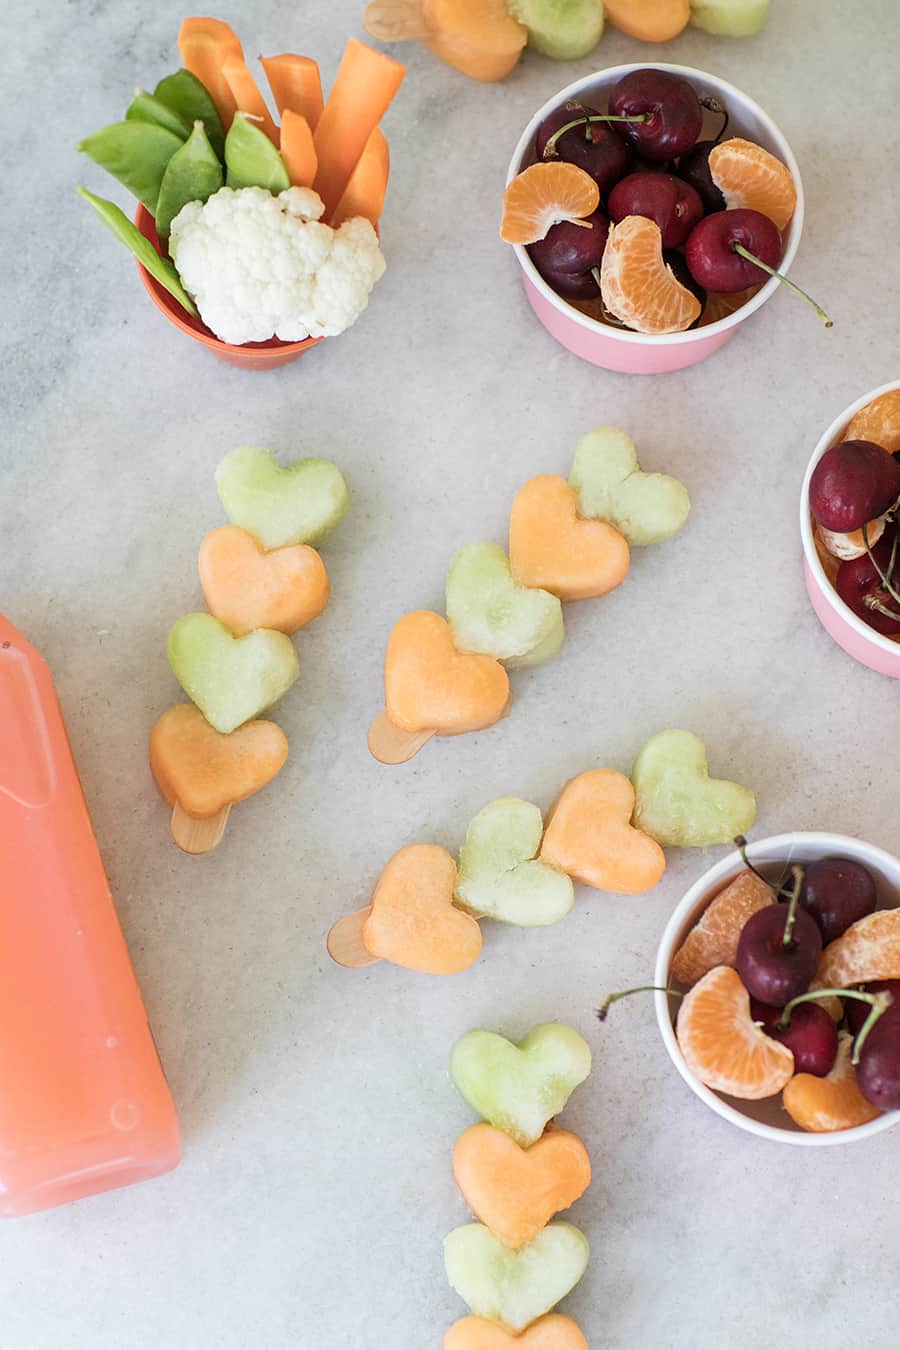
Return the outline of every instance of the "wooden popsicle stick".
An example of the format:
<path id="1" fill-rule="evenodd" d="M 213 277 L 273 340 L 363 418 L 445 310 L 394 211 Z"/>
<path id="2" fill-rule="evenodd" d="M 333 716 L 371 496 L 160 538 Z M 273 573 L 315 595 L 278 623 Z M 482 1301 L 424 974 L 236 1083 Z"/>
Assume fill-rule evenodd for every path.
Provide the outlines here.
<path id="1" fill-rule="evenodd" d="M 432 730 L 423 730 L 415 732 L 406 731 L 392 722 L 385 710 L 371 722 L 368 734 L 368 745 L 370 752 L 379 762 L 390 765 L 396 765 L 409 761 L 436 733 Z"/>
<path id="2" fill-rule="evenodd" d="M 373 956 L 364 946 L 362 938 L 364 924 L 371 911 L 371 905 L 344 916 L 333 924 L 328 934 L 326 946 L 330 955 L 337 964 L 350 969 L 362 968 L 378 962 L 381 958 Z"/>
<path id="3" fill-rule="evenodd" d="M 195 855 L 205 854 L 213 849 L 220 843 L 226 828 L 231 809 L 231 803 L 220 809 L 215 815 L 204 818 L 194 818 L 184 811 L 177 800 L 172 810 L 171 825 L 171 833 L 176 844 L 185 852 Z"/>

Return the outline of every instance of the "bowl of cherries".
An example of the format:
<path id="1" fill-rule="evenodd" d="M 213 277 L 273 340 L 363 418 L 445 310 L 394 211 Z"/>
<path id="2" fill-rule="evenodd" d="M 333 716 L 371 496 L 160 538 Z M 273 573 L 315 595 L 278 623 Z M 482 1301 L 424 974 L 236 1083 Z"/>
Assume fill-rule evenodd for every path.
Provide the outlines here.
<path id="1" fill-rule="evenodd" d="M 540 107 L 523 132 L 509 164 L 501 237 L 514 245 L 527 297 L 539 320 L 560 343 L 584 359 L 613 371 L 660 374 L 695 364 L 718 349 L 773 295 L 797 253 L 804 216 L 803 190 L 796 161 L 781 130 L 751 98 L 723 80 L 684 66 L 610 67 L 573 83 Z M 825 323 L 828 317 L 810 300 Z"/>
<path id="2" fill-rule="evenodd" d="M 823 435 L 809 463 L 801 493 L 801 529 L 807 590 L 816 613 L 827 632 L 851 657 L 878 672 L 900 679 L 900 380 L 866 394 L 839 415 Z"/>
<path id="3" fill-rule="evenodd" d="M 738 848 L 701 876 L 674 911 L 659 946 L 654 982 L 657 1019 L 667 1051 L 690 1088 L 719 1115 L 755 1135 L 802 1146 L 853 1142 L 900 1124 L 900 859 L 858 839 L 829 833 L 783 834 L 751 844 L 738 838 Z"/>

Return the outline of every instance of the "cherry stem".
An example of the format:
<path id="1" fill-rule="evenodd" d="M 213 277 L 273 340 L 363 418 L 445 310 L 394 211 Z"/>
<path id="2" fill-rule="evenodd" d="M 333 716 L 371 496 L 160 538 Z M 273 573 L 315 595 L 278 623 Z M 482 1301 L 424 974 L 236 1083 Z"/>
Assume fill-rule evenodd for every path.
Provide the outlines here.
<path id="1" fill-rule="evenodd" d="M 599 291 L 602 293 L 600 269 L 596 266 L 591 268 L 591 275 L 595 281 Z"/>
<path id="2" fill-rule="evenodd" d="M 893 996 L 887 991 L 871 994 L 852 989 L 828 988 L 809 992 L 797 996 L 786 1005 L 776 1026 L 777 1030 L 784 1031 L 789 1027 L 791 1014 L 795 1007 L 803 1003 L 829 997 L 851 998 L 869 1004 L 870 1011 L 855 1040 L 851 1061 L 854 1065 L 858 1064 L 860 1053 L 873 1027 L 888 1008 L 894 1004 Z"/>
<path id="3" fill-rule="evenodd" d="M 711 112 L 722 116 L 723 120 L 722 124 L 715 139 L 714 144 L 718 144 L 724 135 L 729 123 L 729 115 L 725 106 L 712 96 L 707 96 L 700 99 L 701 106 Z"/>
<path id="4" fill-rule="evenodd" d="M 792 933 L 795 921 L 804 875 L 804 868 L 795 865 L 792 869 L 793 885 L 790 897 L 782 942 L 784 948 L 790 947 L 792 943 Z"/>
<path id="5" fill-rule="evenodd" d="M 731 241 L 731 248 L 741 256 L 750 261 L 767 273 L 781 281 L 802 298 L 811 306 L 822 320 L 826 328 L 833 328 L 833 322 L 819 305 L 803 290 L 786 276 L 771 267 L 749 251 L 741 244 L 736 241 Z"/>
<path id="6" fill-rule="evenodd" d="M 900 594 L 894 587 L 891 580 L 897 548 L 897 531 L 895 535 L 887 576 L 881 569 L 875 557 L 868 538 L 868 523 L 864 523 L 861 529 L 861 533 L 864 545 L 869 558 L 879 577 L 885 590 L 896 603 L 900 604 Z"/>
<path id="7" fill-rule="evenodd" d="M 734 838 L 733 842 L 738 850 L 745 866 L 771 889 L 774 889 L 771 883 L 753 864 L 750 860 L 747 851 L 748 842 L 745 836 L 739 835 Z"/>
<path id="8" fill-rule="evenodd" d="M 648 123 L 652 118 L 652 114 L 643 114 L 626 116 L 604 115 L 594 114 L 574 119 L 561 127 L 548 138 L 544 148 L 542 158 L 546 159 L 555 155 L 557 142 L 568 131 L 581 126 L 585 126 L 587 139 L 589 123 L 598 122 L 629 123 Z"/>
<path id="9" fill-rule="evenodd" d="M 597 1019 L 602 1022 L 606 1020 L 610 1006 L 615 1002 L 619 1000 L 640 992 L 663 992 L 672 997 L 683 998 L 684 994 L 677 990 L 664 986 L 645 985 L 636 987 L 608 995 L 596 1012 Z"/>

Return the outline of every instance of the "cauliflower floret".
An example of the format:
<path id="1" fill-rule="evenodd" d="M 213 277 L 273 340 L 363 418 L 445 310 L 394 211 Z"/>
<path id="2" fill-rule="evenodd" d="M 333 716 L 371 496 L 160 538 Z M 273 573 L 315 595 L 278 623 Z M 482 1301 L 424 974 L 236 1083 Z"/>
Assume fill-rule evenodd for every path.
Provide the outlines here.
<path id="1" fill-rule="evenodd" d="M 337 230 L 319 221 L 325 206 L 313 189 L 293 187 L 276 196 L 257 186 L 235 190 L 224 186 L 204 203 L 188 202 L 172 222 L 169 250 L 184 285 L 193 298 L 204 322 L 220 339 L 233 345 L 265 341 L 274 336 L 287 341 L 337 335 L 353 324 L 365 308 L 372 289 L 384 272 L 386 264 L 370 221 L 359 217 L 344 222 Z"/>

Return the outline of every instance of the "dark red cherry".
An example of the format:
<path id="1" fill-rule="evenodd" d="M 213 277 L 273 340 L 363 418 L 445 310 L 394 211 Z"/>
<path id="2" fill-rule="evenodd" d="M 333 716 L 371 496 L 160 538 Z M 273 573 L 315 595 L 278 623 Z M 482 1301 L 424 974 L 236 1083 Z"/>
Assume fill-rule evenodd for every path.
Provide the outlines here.
<path id="1" fill-rule="evenodd" d="M 825 945 L 835 940 L 853 923 L 874 911 L 877 900 L 875 881 L 870 872 L 860 863 L 852 859 L 839 857 L 825 857 L 807 866 L 800 894 L 800 903 L 817 922 Z"/>
<path id="2" fill-rule="evenodd" d="M 674 249 L 683 244 L 695 225 L 703 215 L 703 204 L 695 190 L 672 173 L 631 173 L 618 182 L 609 195 L 607 207 L 610 218 L 616 223 L 630 215 L 639 215 L 655 221 L 661 231 L 663 249 Z"/>
<path id="3" fill-rule="evenodd" d="M 856 1071 L 857 1084 L 868 1101 L 883 1111 L 900 1110 L 900 1006 L 894 1005 L 886 1011 L 871 1029 L 862 1047 Z"/>
<path id="4" fill-rule="evenodd" d="M 724 196 L 712 178 L 709 166 L 709 154 L 718 142 L 711 140 L 698 142 L 679 159 L 677 171 L 678 175 L 692 186 L 700 197 L 707 213 L 726 210 L 726 204 Z"/>
<path id="5" fill-rule="evenodd" d="M 858 1034 L 871 1011 L 870 1005 L 854 998 L 848 998 L 843 1001 L 848 1027 L 854 1036 Z M 881 992 L 887 992 L 891 994 L 896 1005 L 900 1006 L 900 979 L 873 981 L 859 986 L 862 992 L 873 994 Z"/>
<path id="6" fill-rule="evenodd" d="M 628 172 L 629 155 L 626 145 L 606 122 L 586 122 L 562 133 L 547 153 L 547 143 L 561 128 L 573 121 L 599 115 L 596 109 L 572 99 L 550 113 L 539 126 L 535 139 L 535 152 L 538 158 L 558 158 L 582 168 L 597 182 L 601 195 L 605 196 L 613 185 Z"/>
<path id="7" fill-rule="evenodd" d="M 754 1021 L 761 1023 L 764 1033 L 790 1047 L 794 1056 L 795 1072 L 813 1074 L 820 1077 L 826 1076 L 834 1065 L 838 1048 L 838 1026 L 822 1005 L 812 1002 L 798 1004 L 792 1011 L 788 1027 L 782 1030 L 777 1025 L 782 1016 L 783 1009 L 765 1004 L 752 997 L 751 1002 L 751 1015 Z"/>
<path id="8" fill-rule="evenodd" d="M 811 476 L 809 492 L 810 508 L 815 519 L 826 529 L 842 533 L 851 532 L 886 512 L 900 497 L 900 464 L 886 449 L 871 441 L 854 439 L 844 441 L 832 446 L 822 455 Z"/>
<path id="9" fill-rule="evenodd" d="M 736 251 L 735 245 L 740 245 L 774 270 L 779 266 L 783 252 L 781 235 L 772 221 L 760 212 L 742 209 L 718 212 L 704 217 L 693 229 L 686 243 L 686 257 L 689 268 L 699 283 L 709 290 L 721 293 L 734 293 L 768 280 L 768 274 Z"/>
<path id="10" fill-rule="evenodd" d="M 601 292 L 592 271 L 600 266 L 609 228 L 609 220 L 602 212 L 598 211 L 588 218 L 591 229 L 565 221 L 551 227 L 544 239 L 528 246 L 528 252 L 541 276 L 559 293 L 570 298 L 596 298 Z"/>
<path id="11" fill-rule="evenodd" d="M 858 617 L 875 631 L 887 636 L 900 635 L 900 603 L 884 584 L 882 577 L 890 581 L 892 590 L 900 594 L 900 547 L 895 551 L 893 568 L 890 572 L 896 526 L 887 531 L 872 549 L 872 559 L 867 553 L 854 560 L 841 562 L 835 580 L 835 588 L 839 596 Z"/>
<path id="12" fill-rule="evenodd" d="M 619 133 L 643 158 L 656 161 L 676 159 L 687 151 L 696 141 L 702 128 L 703 112 L 698 96 L 690 84 L 680 76 L 658 70 L 644 69 L 627 73 L 614 87 L 609 98 L 609 112 L 621 117 L 645 115 L 647 121 L 616 124 Z"/>
<path id="13" fill-rule="evenodd" d="M 792 999 L 806 991 L 816 971 L 822 948 L 822 940 L 818 926 L 809 914 L 798 906 L 795 911 L 793 926 L 788 944 L 784 944 L 785 931 L 789 916 L 789 906 L 780 904 L 765 907 L 752 915 L 741 931 L 735 964 L 740 977 L 751 996 L 770 1006 L 782 1008 Z"/>

